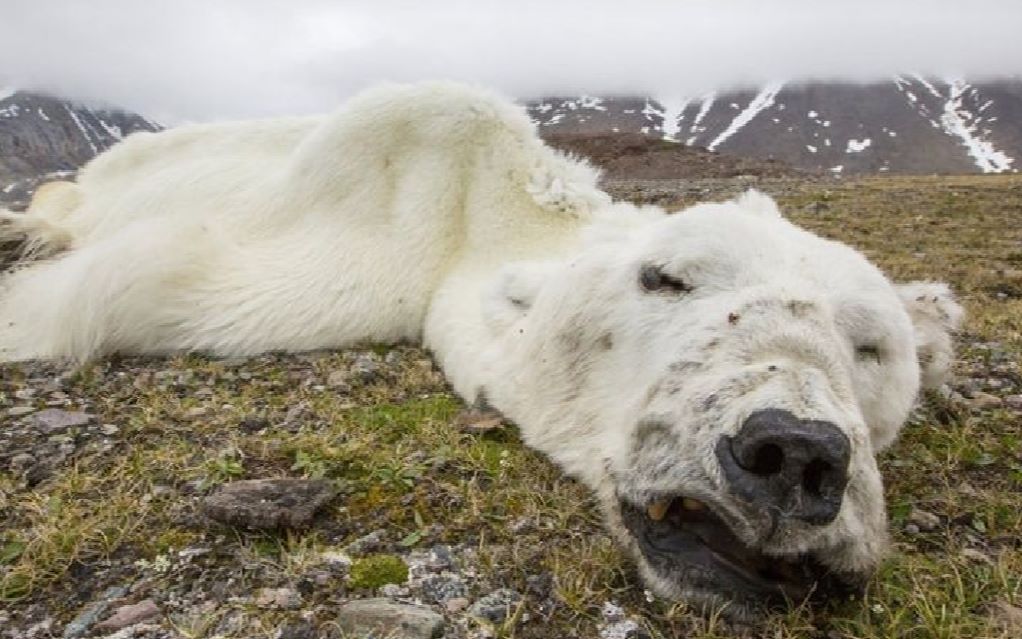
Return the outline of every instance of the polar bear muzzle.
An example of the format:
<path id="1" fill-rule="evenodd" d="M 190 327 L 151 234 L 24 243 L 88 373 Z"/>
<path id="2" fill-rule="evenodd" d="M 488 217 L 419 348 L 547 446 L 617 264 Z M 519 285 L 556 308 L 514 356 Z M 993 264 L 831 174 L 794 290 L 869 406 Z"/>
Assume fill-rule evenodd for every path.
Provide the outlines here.
<path id="1" fill-rule="evenodd" d="M 747 503 L 768 511 L 772 520 L 783 518 L 796 519 L 814 525 L 824 525 L 832 522 L 840 510 L 847 484 L 851 447 L 848 437 L 832 423 L 818 420 L 801 420 L 786 410 L 768 409 L 755 412 L 747 419 L 734 437 L 724 435 L 718 440 L 716 455 L 732 492 Z"/>

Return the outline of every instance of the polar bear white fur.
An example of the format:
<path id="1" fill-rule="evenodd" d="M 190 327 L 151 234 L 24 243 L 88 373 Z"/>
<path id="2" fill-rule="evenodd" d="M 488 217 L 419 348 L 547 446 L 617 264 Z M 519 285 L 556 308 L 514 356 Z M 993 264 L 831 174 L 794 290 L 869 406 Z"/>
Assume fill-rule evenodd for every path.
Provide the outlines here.
<path id="1" fill-rule="evenodd" d="M 0 283 L 0 359 L 69 358 L 80 361 L 115 352 L 153 354 L 195 349 L 225 355 L 340 347 L 367 342 L 421 341 L 431 349 L 456 391 L 468 400 L 483 399 L 518 423 L 525 440 L 597 492 L 610 527 L 635 556 L 650 585 L 663 595 L 717 603 L 731 599 L 738 609 L 756 602 L 718 586 L 711 575 L 657 562 L 643 553 L 625 514 L 665 494 L 697 498 L 711 507 L 744 546 L 764 557 L 809 557 L 836 573 L 862 575 L 877 565 L 886 540 L 882 488 L 873 454 L 894 439 L 916 396 L 921 375 L 915 352 L 922 353 L 925 382 L 938 385 L 952 357 L 948 334 L 960 320 L 960 310 L 944 285 L 917 283 L 900 290 L 858 253 L 787 223 L 770 197 L 752 192 L 729 203 L 700 205 L 677 215 L 615 202 L 597 187 L 597 171 L 543 145 L 522 109 L 484 90 L 443 83 L 378 88 L 361 94 L 329 116 L 190 126 L 158 133 L 138 133 L 87 165 L 76 183 L 53 187 L 23 215 L 6 213 L 7 233 L 26 236 L 34 250 L 63 252 L 12 271 Z M 761 507 L 735 499 L 714 458 L 713 446 L 755 410 L 769 407 L 836 424 L 852 444 L 850 476 L 840 513 L 828 526 L 765 519 Z M 660 290 L 639 283 L 650 268 L 671 285 Z"/>

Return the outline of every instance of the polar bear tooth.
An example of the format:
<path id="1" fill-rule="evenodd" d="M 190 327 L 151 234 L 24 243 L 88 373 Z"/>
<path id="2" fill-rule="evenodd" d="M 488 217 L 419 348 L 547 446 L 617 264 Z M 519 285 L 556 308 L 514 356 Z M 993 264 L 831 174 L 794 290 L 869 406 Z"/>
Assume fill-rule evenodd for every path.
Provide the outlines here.
<path id="1" fill-rule="evenodd" d="M 691 498 L 686 497 L 682 499 L 682 505 L 685 510 L 694 511 L 698 511 L 702 510 L 706 507 L 704 503 L 698 500 Z"/>
<path id="2" fill-rule="evenodd" d="M 663 520 L 670 505 L 670 500 L 662 499 L 652 502 L 647 508 L 647 513 L 651 520 L 658 522 Z"/>

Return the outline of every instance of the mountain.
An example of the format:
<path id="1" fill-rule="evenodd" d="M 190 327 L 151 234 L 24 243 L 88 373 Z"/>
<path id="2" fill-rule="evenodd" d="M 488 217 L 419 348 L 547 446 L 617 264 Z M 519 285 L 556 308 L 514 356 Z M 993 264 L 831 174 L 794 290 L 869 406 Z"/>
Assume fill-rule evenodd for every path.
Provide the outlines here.
<path id="1" fill-rule="evenodd" d="M 157 131 L 160 126 L 142 116 L 118 110 L 93 109 L 53 97 L 33 93 L 0 89 L 0 205 L 21 203 L 30 189 L 41 176 L 64 173 L 71 173 L 101 152 L 134 131 Z"/>
<path id="2" fill-rule="evenodd" d="M 538 99 L 526 105 L 545 135 L 601 135 L 609 133 L 638 133 L 739 156 L 775 160 L 803 169 L 836 173 L 976 173 L 1017 172 L 1022 166 L 1022 79 L 977 83 L 956 79 L 936 80 L 915 76 L 897 76 L 890 81 L 857 85 L 836 83 L 772 84 L 752 90 L 715 93 L 694 97 L 566 97 Z"/>
<path id="3" fill-rule="evenodd" d="M 775 83 L 753 90 L 722 92 L 688 98 L 644 97 L 564 97 L 539 99 L 526 104 L 542 133 L 551 143 L 594 159 L 612 177 L 666 178 L 693 175 L 777 175 L 799 170 L 840 174 L 885 172 L 930 173 L 1017 172 L 1022 166 L 1022 78 L 974 84 L 960 79 L 935 80 L 915 75 L 869 84 L 812 83 L 806 84 Z M 0 88 L 0 206 L 23 206 L 32 188 L 41 180 L 63 172 L 69 174 L 131 132 L 160 130 L 160 126 L 140 115 L 117 110 L 90 108 L 54 97 Z"/>

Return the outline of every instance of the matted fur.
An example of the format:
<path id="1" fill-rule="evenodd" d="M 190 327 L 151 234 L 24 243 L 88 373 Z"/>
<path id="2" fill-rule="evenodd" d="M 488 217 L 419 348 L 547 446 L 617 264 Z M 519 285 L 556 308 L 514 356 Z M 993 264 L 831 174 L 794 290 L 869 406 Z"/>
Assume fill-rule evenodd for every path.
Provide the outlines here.
<path id="1" fill-rule="evenodd" d="M 50 187 L 24 216 L 4 214 L 8 234 L 26 235 L 35 248 L 64 252 L 6 275 L 0 284 L 0 359 L 69 358 L 81 361 L 114 352 L 149 353 L 201 350 L 223 355 L 350 346 L 357 343 L 421 340 L 431 349 L 457 392 L 470 401 L 481 395 L 520 425 L 525 440 L 598 492 L 611 530 L 635 551 L 620 518 L 620 499 L 639 504 L 663 492 L 698 496 L 720 506 L 743 542 L 779 556 L 814 551 L 834 570 L 865 572 L 878 562 L 886 541 L 882 488 L 873 454 L 894 440 L 920 385 L 919 348 L 927 384 L 939 384 L 952 355 L 949 337 L 961 314 L 945 285 L 916 283 L 900 290 L 855 250 L 810 234 L 785 221 L 770 197 L 753 192 L 729 203 L 700 205 L 677 215 L 613 202 L 597 185 L 597 171 L 542 144 L 522 109 L 486 91 L 447 83 L 373 88 L 328 116 L 189 126 L 158 133 L 137 133 L 85 167 L 76 183 Z M 719 437 L 734 434 L 746 416 L 766 407 L 836 424 L 852 443 L 851 477 L 840 514 L 830 525 L 787 524 L 769 534 L 754 512 L 733 500 L 712 451 Z M 653 294 L 640 288 L 638 272 L 651 263 L 692 285 L 687 294 Z M 634 552 L 651 586 L 666 596 L 698 598 L 681 575 L 660 574 Z M 652 420 L 663 426 L 654 432 L 639 426 Z"/>

